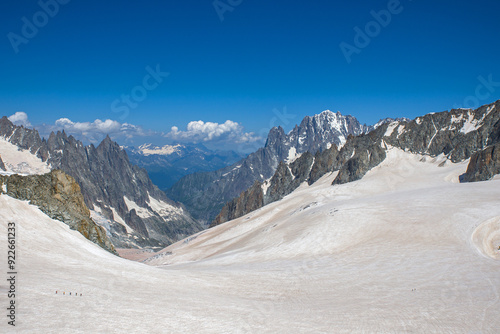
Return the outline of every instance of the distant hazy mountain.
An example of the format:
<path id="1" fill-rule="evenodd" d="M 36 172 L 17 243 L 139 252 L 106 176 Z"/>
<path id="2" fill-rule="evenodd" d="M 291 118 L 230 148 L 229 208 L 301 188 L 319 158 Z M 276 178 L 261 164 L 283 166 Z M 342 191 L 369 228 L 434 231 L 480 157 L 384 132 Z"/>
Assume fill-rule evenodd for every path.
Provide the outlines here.
<path id="1" fill-rule="evenodd" d="M 180 144 L 160 146 L 155 146 L 151 144 L 144 144 L 137 148 L 131 147 L 125 147 L 131 163 L 137 165 L 146 169 L 153 183 L 163 190 L 167 189 L 184 176 L 192 173 L 213 171 L 230 165 L 240 160 L 244 155 L 231 151 L 213 151 L 200 144 L 194 145 L 184 144 Z"/>
<path id="2" fill-rule="evenodd" d="M 356 136 L 370 130 L 367 126 L 362 124 L 353 116 L 344 116 L 339 112 L 335 113 L 328 110 L 311 117 L 307 116 L 287 134 L 281 127 L 271 129 L 264 147 L 251 154 L 247 157 L 230 166 L 212 172 L 191 174 L 184 177 L 171 187 L 167 192 L 169 197 L 184 204 L 193 216 L 201 222 L 209 223 L 214 219 L 226 202 L 238 196 L 243 191 L 249 188 L 256 180 L 263 181 L 271 177 L 274 173 L 280 161 L 291 162 L 305 152 L 315 153 L 329 148 L 334 144 L 340 146 L 344 144 L 350 135 Z"/>

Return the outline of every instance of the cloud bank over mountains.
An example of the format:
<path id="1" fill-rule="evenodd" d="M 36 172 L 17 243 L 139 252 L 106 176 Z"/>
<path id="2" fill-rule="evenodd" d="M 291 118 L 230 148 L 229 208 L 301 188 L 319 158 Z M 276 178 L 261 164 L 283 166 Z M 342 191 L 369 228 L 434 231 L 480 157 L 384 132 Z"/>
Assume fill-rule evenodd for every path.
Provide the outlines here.
<path id="1" fill-rule="evenodd" d="M 140 126 L 109 119 L 103 120 L 97 119 L 92 122 L 75 122 L 68 118 L 59 118 L 52 124 L 44 124 L 32 126 L 28 116 L 25 112 L 17 112 L 7 118 L 16 125 L 36 128 L 43 137 L 47 138 L 51 132 L 63 131 L 86 143 L 98 144 L 108 135 L 121 145 L 138 146 L 145 143 L 161 144 L 180 143 L 199 143 L 221 149 L 245 150 L 245 145 L 254 145 L 264 140 L 252 132 L 245 132 L 243 126 L 236 122 L 229 120 L 223 123 L 205 122 L 201 120 L 189 122 L 185 130 L 181 130 L 176 126 L 172 126 L 170 132 L 161 132 L 145 129 Z"/>
<path id="2" fill-rule="evenodd" d="M 64 130 L 69 134 L 76 136 L 82 136 L 91 142 L 93 142 L 95 138 L 98 142 L 100 137 L 108 135 L 112 137 L 123 137 L 130 139 L 137 137 L 143 137 L 153 133 L 146 131 L 139 126 L 134 125 L 127 123 L 121 123 L 117 121 L 108 119 L 104 121 L 97 119 L 92 122 L 74 122 L 67 118 L 61 118 L 56 120 L 54 126 L 46 126 L 51 131 L 59 131 Z"/>
<path id="3" fill-rule="evenodd" d="M 261 138 L 256 136 L 253 132 L 243 132 L 243 126 L 236 122 L 229 120 L 222 124 L 211 122 L 205 122 L 200 120 L 188 123 L 186 131 L 179 131 L 178 126 L 173 126 L 170 132 L 165 135 L 168 138 L 178 141 L 198 142 L 221 141 L 225 140 L 240 144 L 241 143 L 250 143 L 261 140 Z"/>

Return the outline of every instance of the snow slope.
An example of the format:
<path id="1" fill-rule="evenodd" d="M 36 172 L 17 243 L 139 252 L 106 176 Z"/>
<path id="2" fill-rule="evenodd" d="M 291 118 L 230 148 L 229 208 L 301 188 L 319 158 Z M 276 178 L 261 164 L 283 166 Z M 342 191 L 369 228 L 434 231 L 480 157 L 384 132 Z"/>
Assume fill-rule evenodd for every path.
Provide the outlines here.
<path id="1" fill-rule="evenodd" d="M 7 171 L 0 171 L 3 174 L 20 174 L 24 175 L 39 174 L 44 174 L 50 172 L 50 167 L 39 158 L 32 154 L 27 150 L 22 150 L 15 145 L 9 142 L 4 138 L 0 136 L 0 156 L 3 161 Z"/>
<path id="2" fill-rule="evenodd" d="M 97 333 L 181 333 L 374 333 L 424 332 L 429 333 L 498 333 L 500 328 L 500 264 L 495 248 L 499 242 L 500 200 L 500 180 L 460 185 L 457 177 L 466 170 L 466 163 L 453 164 L 436 159 L 424 158 L 392 149 L 384 162 L 359 181 L 339 186 L 329 186 L 335 175 L 327 175 L 311 186 L 304 185 L 282 200 L 238 219 L 199 233 L 175 244 L 156 254 L 141 254 L 148 265 L 116 257 L 102 250 L 62 223 L 50 219 L 34 207 L 4 195 L 0 196 L 0 228 L 5 231 L 8 220 L 17 222 L 19 258 L 18 332 L 23 333 Z M 83 293 L 82 297 L 56 295 L 55 290 Z M 6 286 L 1 280 L 0 294 L 4 304 Z M 5 250 L 6 235 L 1 233 L 0 242 Z M 5 319 L 0 325 L 0 332 L 6 327 Z"/>

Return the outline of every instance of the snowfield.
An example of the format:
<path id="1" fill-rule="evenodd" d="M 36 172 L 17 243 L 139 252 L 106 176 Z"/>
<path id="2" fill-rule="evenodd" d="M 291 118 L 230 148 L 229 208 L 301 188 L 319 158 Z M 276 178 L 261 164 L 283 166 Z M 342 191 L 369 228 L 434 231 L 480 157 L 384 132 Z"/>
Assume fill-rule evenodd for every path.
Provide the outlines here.
<path id="1" fill-rule="evenodd" d="M 3 161 L 7 171 L 0 170 L 0 174 L 8 175 L 15 174 L 28 175 L 49 173 L 51 169 L 48 165 L 35 155 L 27 150 L 20 149 L 15 145 L 7 141 L 4 137 L 0 137 L 0 156 Z"/>
<path id="2" fill-rule="evenodd" d="M 142 263 L 116 257 L 99 248 L 62 223 L 48 218 L 35 207 L 4 195 L 0 196 L 0 228 L 5 232 L 9 221 L 17 224 L 18 283 L 16 332 L 8 328 L 5 315 L 0 325 L 0 332 L 35 333 L 361 333 L 500 333 L 500 180 L 460 185 L 457 178 L 466 170 L 467 162 L 457 164 L 389 149 L 387 160 L 367 174 L 362 180 L 339 186 L 330 186 L 335 174 L 325 176 L 310 187 L 305 184 L 282 200 L 240 218 L 199 233 L 156 253 L 123 251 Z M 0 291 L 2 305 L 6 305 L 6 282 L 2 277 Z M 0 233 L 2 248 L 6 259 L 6 233 Z"/>

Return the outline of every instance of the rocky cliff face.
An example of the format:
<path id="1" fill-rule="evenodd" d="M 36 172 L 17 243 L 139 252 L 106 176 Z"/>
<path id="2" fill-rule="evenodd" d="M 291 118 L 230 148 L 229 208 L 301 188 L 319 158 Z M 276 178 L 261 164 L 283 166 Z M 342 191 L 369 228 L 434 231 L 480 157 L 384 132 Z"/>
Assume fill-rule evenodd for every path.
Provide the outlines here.
<path id="1" fill-rule="evenodd" d="M 425 115 L 407 123 L 392 123 L 384 139 L 388 144 L 402 148 L 414 153 L 425 154 L 432 156 L 444 155 L 454 162 L 462 161 L 469 158 L 475 152 L 483 149 L 494 141 L 495 132 L 499 116 L 500 101 L 483 106 L 475 110 L 467 109 L 455 109 L 448 112 L 433 113 Z"/>
<path id="2" fill-rule="evenodd" d="M 202 229 L 189 215 L 183 208 L 172 201 L 152 183 L 145 170 L 130 164 L 126 152 L 108 137 L 97 147 L 91 146 L 83 147 L 72 137 L 61 136 L 60 141 L 48 139 L 49 145 L 53 145 L 51 151 L 63 151 L 61 157 L 57 159 L 49 159 L 53 166 L 66 171 L 77 179 L 82 186 L 85 199 L 90 208 L 106 219 L 119 222 L 110 226 L 109 231 L 115 243 L 122 247 L 127 247 L 137 244 L 141 246 L 164 246 Z"/>
<path id="3" fill-rule="evenodd" d="M 333 166 L 332 171 L 338 168 L 338 173 L 332 184 L 343 184 L 361 179 L 368 171 L 379 164 L 385 159 L 386 155 L 385 151 L 381 146 L 382 135 L 388 126 L 384 125 L 371 132 L 368 134 L 356 137 L 349 141 L 348 145 L 344 146 L 337 157 L 337 161 Z"/>
<path id="4" fill-rule="evenodd" d="M 218 225 L 222 223 L 242 216 L 249 212 L 256 210 L 264 206 L 264 196 L 260 182 L 256 181 L 252 187 L 241 193 L 239 197 L 234 199 L 225 205 L 219 214 L 211 224 L 210 227 Z"/>
<path id="5" fill-rule="evenodd" d="M 314 159 L 314 163 L 311 169 L 308 180 L 308 184 L 310 185 L 317 181 L 321 177 L 334 169 L 336 163 L 339 152 L 337 145 L 332 145 L 329 149 L 322 151 L 318 151 L 315 155 Z"/>
<path id="6" fill-rule="evenodd" d="M 353 116 L 344 116 L 339 113 L 334 113 L 330 111 L 325 111 L 320 114 L 310 117 L 305 117 L 300 124 L 287 134 L 279 127 L 271 129 L 264 147 L 251 154 L 246 158 L 230 166 L 213 172 L 192 174 L 184 177 L 167 191 L 169 197 L 184 204 L 195 218 L 209 224 L 218 214 L 225 204 L 253 185 L 256 180 L 262 182 L 272 177 L 277 168 L 280 161 L 291 162 L 298 158 L 303 153 L 308 152 L 312 154 L 326 149 L 333 145 L 340 145 L 344 143 L 349 135 L 357 135 L 367 131 L 368 127 L 361 125 Z"/>
<path id="7" fill-rule="evenodd" d="M 475 153 L 472 156 L 466 172 L 465 174 L 461 176 L 461 182 L 469 182 L 486 181 L 490 179 L 497 174 L 500 174 L 500 143 L 490 146 L 485 149 Z"/>
<path id="8" fill-rule="evenodd" d="M 105 230 L 94 222 L 90 217 L 90 212 L 85 203 L 79 187 L 74 178 L 59 170 L 55 170 L 50 173 L 42 175 L 35 175 L 21 176 L 16 174 L 9 176 L 0 175 L 0 181 L 1 193 L 17 199 L 30 201 L 31 204 L 38 206 L 40 210 L 52 218 L 64 222 L 72 228 L 78 231 L 88 239 L 109 251 L 116 254 L 113 244 L 107 236 Z"/>
<path id="9" fill-rule="evenodd" d="M 108 137 L 97 147 L 93 145 L 85 146 L 79 141 L 63 132 L 52 133 L 47 140 L 40 138 L 37 131 L 14 125 L 5 117 L 0 120 L 0 136 L 21 148 L 27 150 L 47 163 L 51 169 L 59 169 L 72 176 L 80 186 L 86 204 L 91 211 L 92 218 L 99 224 L 104 227 L 116 247 L 158 246 L 162 247 L 198 231 L 202 228 L 182 206 L 172 201 L 152 183 L 145 170 L 131 164 L 125 151 Z"/>
<path id="10" fill-rule="evenodd" d="M 269 183 L 269 187 L 268 187 L 264 197 L 264 201 L 265 205 L 275 201 L 279 200 L 293 191 L 303 182 L 308 179 L 308 178 L 314 159 L 311 153 L 306 152 L 293 162 L 289 164 L 282 162 L 281 161 L 275 173 L 268 183 Z"/>
<path id="11" fill-rule="evenodd" d="M 312 155 L 307 152 L 298 159 L 289 165 L 281 161 L 278 166 L 271 180 L 266 182 L 270 185 L 265 193 L 260 182 L 256 181 L 252 187 L 241 193 L 239 197 L 235 198 L 224 205 L 221 211 L 210 225 L 212 227 L 233 219 L 238 218 L 246 214 L 262 207 L 270 203 L 278 200 L 290 193 L 300 185 L 300 183 L 306 179 L 313 160 Z"/>
<path id="12" fill-rule="evenodd" d="M 462 182 L 486 180 L 500 172 L 500 101 L 474 109 L 461 109 L 426 115 L 411 121 L 404 119 L 380 121 L 369 133 L 356 136 L 349 136 L 340 150 L 335 145 L 325 150 L 316 152 L 314 158 L 297 159 L 293 164 L 280 163 L 266 190 L 259 195 L 255 189 L 252 193 L 264 198 L 263 205 L 279 200 L 297 188 L 302 182 L 307 181 L 310 186 L 325 174 L 338 171 L 332 185 L 347 183 L 361 179 L 368 171 L 382 162 L 386 156 L 385 151 L 389 145 L 415 153 L 433 156 L 443 155 L 454 162 L 462 161 L 472 157 L 467 172 L 461 179 Z M 254 200 L 245 192 L 227 204 L 211 225 L 212 226 L 243 216 L 251 211 L 231 211 L 233 201 L 241 202 L 240 207 L 244 207 L 244 200 Z"/>

